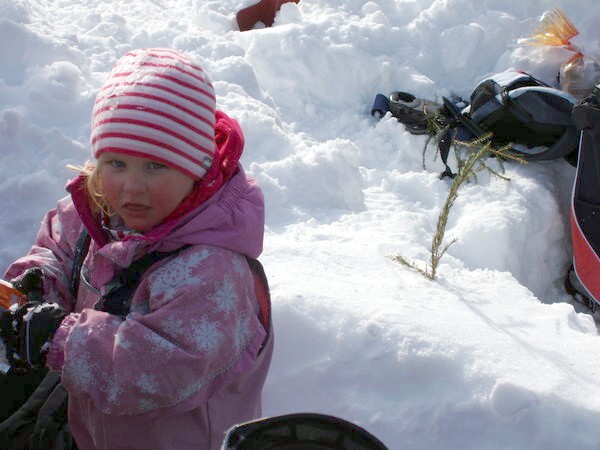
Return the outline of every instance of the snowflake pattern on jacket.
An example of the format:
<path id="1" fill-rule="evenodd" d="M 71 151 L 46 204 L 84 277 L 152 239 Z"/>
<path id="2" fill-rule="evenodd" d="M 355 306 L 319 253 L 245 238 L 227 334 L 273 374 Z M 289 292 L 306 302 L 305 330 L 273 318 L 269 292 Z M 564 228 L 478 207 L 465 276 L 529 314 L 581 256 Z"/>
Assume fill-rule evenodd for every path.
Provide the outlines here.
<path id="1" fill-rule="evenodd" d="M 150 296 L 156 302 L 165 303 L 171 301 L 179 288 L 183 286 L 191 286 L 202 282 L 202 274 L 194 276 L 194 269 L 199 263 L 211 255 L 209 249 L 204 249 L 197 254 L 196 253 L 190 254 L 171 260 L 170 264 L 163 265 L 152 274 L 152 286 L 150 290 Z"/>
<path id="2" fill-rule="evenodd" d="M 66 342 L 67 357 L 63 370 L 65 383 L 69 388 L 89 393 L 105 413 L 136 414 L 174 405 L 193 396 L 239 358 L 241 354 L 261 329 L 251 291 L 252 276 L 243 256 L 223 249 L 194 246 L 152 267 L 144 276 L 132 300 L 132 311 L 124 321 L 99 311 L 86 310 L 78 326 L 73 328 Z M 107 339 L 101 335 L 114 335 L 110 349 L 106 347 Z M 179 374 L 174 382 L 168 375 L 170 369 Z M 144 314 L 137 312 L 143 309 L 149 310 Z M 142 303 L 148 308 L 138 308 Z"/>

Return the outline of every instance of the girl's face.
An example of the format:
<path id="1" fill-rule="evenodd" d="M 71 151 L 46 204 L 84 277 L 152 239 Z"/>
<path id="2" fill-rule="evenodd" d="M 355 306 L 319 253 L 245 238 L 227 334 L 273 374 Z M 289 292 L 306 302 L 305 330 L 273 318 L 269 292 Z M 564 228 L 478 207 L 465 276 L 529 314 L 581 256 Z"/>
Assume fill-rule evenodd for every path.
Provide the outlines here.
<path id="1" fill-rule="evenodd" d="M 141 232 L 148 231 L 163 221 L 193 189 L 194 182 L 192 178 L 176 169 L 150 159 L 111 152 L 106 152 L 101 155 L 98 161 L 99 177 L 105 200 L 115 213 L 122 218 L 128 228 Z"/>

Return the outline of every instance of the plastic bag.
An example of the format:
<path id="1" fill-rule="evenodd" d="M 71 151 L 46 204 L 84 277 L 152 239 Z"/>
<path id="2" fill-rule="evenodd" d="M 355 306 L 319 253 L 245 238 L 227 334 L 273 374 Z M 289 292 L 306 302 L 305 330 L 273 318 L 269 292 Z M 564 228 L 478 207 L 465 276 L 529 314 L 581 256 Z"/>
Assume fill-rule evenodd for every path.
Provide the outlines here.
<path id="1" fill-rule="evenodd" d="M 572 58 L 561 66 L 559 76 L 560 88 L 574 96 L 578 100 L 582 100 L 591 94 L 595 86 L 600 80 L 600 64 L 593 59 L 583 55 L 579 54 Z"/>
<path id="2" fill-rule="evenodd" d="M 600 62 L 586 54 L 573 40 L 579 33 L 577 29 L 561 9 L 558 8 L 547 13 L 528 42 L 530 45 L 562 47 L 575 53 L 570 59 L 561 65 L 559 72 L 560 89 L 574 96 L 577 100 L 581 100 L 591 94 L 596 83 L 600 82 Z"/>

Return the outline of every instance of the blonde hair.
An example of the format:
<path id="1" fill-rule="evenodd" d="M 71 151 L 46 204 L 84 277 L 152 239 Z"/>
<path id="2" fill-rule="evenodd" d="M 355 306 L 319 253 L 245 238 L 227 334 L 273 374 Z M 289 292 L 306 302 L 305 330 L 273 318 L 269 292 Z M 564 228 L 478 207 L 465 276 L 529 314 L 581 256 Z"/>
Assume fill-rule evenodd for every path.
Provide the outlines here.
<path id="1" fill-rule="evenodd" d="M 102 212 L 109 216 L 114 215 L 114 212 L 106 201 L 104 196 L 101 182 L 99 176 L 99 165 L 93 161 L 87 161 L 83 166 L 71 165 L 67 165 L 67 168 L 76 171 L 82 176 L 86 177 L 86 191 L 92 212 L 95 214 Z"/>

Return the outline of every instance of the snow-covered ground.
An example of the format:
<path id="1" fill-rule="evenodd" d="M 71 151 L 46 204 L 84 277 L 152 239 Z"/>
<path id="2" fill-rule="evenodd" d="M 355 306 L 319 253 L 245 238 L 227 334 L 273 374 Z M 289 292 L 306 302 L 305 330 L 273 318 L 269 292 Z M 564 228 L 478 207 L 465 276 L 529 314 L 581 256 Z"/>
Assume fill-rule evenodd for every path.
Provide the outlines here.
<path id="1" fill-rule="evenodd" d="M 311 411 L 333 414 L 367 428 L 392 449 L 596 449 L 600 447 L 600 337 L 591 317 L 572 305 L 561 283 L 571 259 L 567 211 L 574 170 L 566 161 L 505 165 L 508 182 L 480 172 L 476 182 L 463 186 L 449 217 L 446 239 L 459 238 L 440 262 L 438 281 L 430 281 L 392 260 L 399 253 L 420 264 L 427 262 L 430 240 L 451 181 L 437 179 L 443 167 L 431 145 L 421 163 L 425 137 L 408 134 L 392 116 L 376 121 L 369 113 L 375 94 L 403 90 L 429 99 L 454 94 L 467 98 L 480 78 L 513 67 L 555 84 L 560 65 L 573 55 L 565 49 L 524 46 L 518 41 L 530 35 L 544 13 L 559 5 L 582 32 L 575 38 L 588 54 L 600 55 L 600 2 L 565 0 L 559 4 L 544 0 L 303 0 L 283 5 L 273 27 L 239 33 L 234 14 L 252 0 L 191 1 L 0 0 L 0 271 L 30 247 L 44 213 L 55 205 L 72 173 L 64 166 L 88 159 L 89 120 L 95 93 L 117 58 L 135 47 L 174 47 L 197 59 L 213 78 L 220 108 L 239 120 L 246 135 L 245 166 L 263 187 L 267 204 L 267 228 L 263 261 L 271 281 L 276 339 L 274 359 L 264 392 L 264 415 Z"/>

